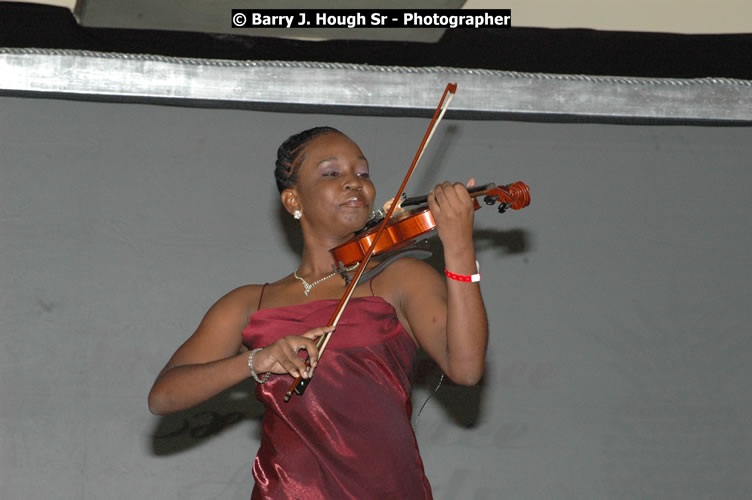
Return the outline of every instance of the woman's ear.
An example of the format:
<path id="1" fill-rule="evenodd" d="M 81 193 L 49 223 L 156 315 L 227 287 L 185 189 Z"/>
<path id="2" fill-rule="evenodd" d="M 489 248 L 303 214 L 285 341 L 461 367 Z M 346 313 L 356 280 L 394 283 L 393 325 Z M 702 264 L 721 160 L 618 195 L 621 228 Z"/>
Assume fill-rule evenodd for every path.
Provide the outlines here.
<path id="1" fill-rule="evenodd" d="M 285 208 L 286 211 L 292 215 L 297 210 L 303 211 L 299 203 L 298 199 L 297 194 L 293 188 L 284 189 L 280 195 L 281 202 Z"/>

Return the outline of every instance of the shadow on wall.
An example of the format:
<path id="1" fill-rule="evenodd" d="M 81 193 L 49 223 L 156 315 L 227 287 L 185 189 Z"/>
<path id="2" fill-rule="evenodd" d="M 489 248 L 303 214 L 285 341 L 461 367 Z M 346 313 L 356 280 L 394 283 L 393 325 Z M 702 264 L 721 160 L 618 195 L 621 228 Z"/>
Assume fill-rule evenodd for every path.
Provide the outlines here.
<path id="1" fill-rule="evenodd" d="M 455 384 L 445 376 L 441 379 L 442 372 L 437 364 L 424 352 L 420 351 L 418 355 L 416 372 L 414 380 L 415 385 L 424 386 L 429 392 L 429 396 L 414 401 L 413 421 L 419 418 L 424 406 L 431 400 L 438 402 L 444 411 L 456 425 L 466 428 L 472 428 L 479 424 L 481 413 L 481 405 L 485 388 L 485 376 L 477 385 L 470 387 L 460 386 Z"/>
<path id="2" fill-rule="evenodd" d="M 477 254 L 486 251 L 492 251 L 497 255 L 508 255 L 523 254 L 532 250 L 531 238 L 527 231 L 520 229 L 507 229 L 503 230 L 487 229 L 473 231 Z"/>
<path id="3" fill-rule="evenodd" d="M 151 451 L 154 456 L 166 456 L 180 453 L 199 446 L 228 429 L 247 421 L 259 420 L 263 414 L 263 406 L 254 397 L 255 384 L 250 380 L 246 380 L 191 409 L 165 416 L 160 418 L 151 434 Z M 258 436 L 260 440 L 260 426 L 256 426 Z"/>

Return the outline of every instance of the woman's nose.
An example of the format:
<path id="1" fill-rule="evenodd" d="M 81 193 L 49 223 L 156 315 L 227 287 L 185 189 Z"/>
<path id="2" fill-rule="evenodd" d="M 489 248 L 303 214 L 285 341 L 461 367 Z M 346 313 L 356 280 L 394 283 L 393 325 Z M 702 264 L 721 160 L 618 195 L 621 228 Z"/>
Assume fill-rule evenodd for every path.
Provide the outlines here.
<path id="1" fill-rule="evenodd" d="M 362 189 L 363 183 L 362 179 L 358 175 L 354 174 L 348 174 L 344 179 L 344 187 L 349 190 L 354 189 Z"/>

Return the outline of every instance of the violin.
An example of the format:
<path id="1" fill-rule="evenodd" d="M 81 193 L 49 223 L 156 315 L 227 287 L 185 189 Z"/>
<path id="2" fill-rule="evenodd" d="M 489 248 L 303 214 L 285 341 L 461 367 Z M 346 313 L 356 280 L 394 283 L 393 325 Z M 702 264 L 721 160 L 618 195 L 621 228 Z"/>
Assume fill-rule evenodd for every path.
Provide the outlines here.
<path id="1" fill-rule="evenodd" d="M 387 222 L 383 233 L 376 243 L 372 256 L 378 256 L 407 249 L 434 235 L 436 231 L 436 223 L 427 204 L 428 195 L 404 199 L 398 207 L 420 205 L 410 210 L 401 211 Z M 522 209 L 530 204 L 530 188 L 522 182 L 516 182 L 508 185 L 498 186 L 492 183 L 469 188 L 468 192 L 473 199 L 474 209 L 478 210 L 481 206 L 477 198 L 483 196 L 486 205 L 493 205 L 499 202 L 498 211 L 502 214 L 510 208 L 516 210 Z M 340 269 L 348 267 L 362 260 L 373 244 L 379 228 L 369 226 L 382 223 L 378 221 L 367 224 L 366 228 L 349 241 L 330 250 Z"/>

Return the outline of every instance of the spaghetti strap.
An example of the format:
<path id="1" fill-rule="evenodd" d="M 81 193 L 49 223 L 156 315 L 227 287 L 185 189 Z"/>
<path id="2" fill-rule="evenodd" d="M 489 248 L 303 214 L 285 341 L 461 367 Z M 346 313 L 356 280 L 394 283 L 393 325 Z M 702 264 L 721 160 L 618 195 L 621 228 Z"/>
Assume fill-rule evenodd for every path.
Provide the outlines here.
<path id="1" fill-rule="evenodd" d="M 265 283 L 262 287 L 257 307 L 257 311 L 260 310 L 261 310 L 261 302 L 263 297 L 264 291 L 268 283 Z"/>
<path id="2" fill-rule="evenodd" d="M 375 295 L 373 288 L 373 280 L 374 280 L 376 276 L 374 276 L 369 280 L 369 284 L 370 290 L 372 294 L 372 296 L 376 296 Z"/>

